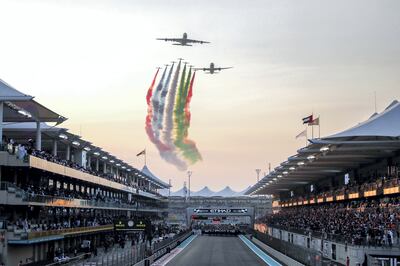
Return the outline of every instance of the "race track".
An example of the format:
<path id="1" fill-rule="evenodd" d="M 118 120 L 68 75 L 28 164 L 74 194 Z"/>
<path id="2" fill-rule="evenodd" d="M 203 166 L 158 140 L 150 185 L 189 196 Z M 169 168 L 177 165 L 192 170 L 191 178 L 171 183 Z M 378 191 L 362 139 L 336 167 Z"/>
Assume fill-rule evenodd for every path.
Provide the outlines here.
<path id="1" fill-rule="evenodd" d="M 227 266 L 225 265 L 234 266 L 256 266 L 261 265 L 265 266 L 266 264 L 241 241 L 238 237 L 226 236 L 198 236 L 181 252 L 168 263 L 167 266 Z"/>

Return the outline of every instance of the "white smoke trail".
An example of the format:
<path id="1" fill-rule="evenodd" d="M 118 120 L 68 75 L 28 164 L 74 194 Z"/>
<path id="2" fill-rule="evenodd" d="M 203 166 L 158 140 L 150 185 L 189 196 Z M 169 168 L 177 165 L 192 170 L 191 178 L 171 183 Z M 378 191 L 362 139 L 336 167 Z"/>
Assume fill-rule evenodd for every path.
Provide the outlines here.
<path id="1" fill-rule="evenodd" d="M 158 120 L 158 116 L 160 107 L 160 100 L 161 92 L 164 86 L 164 82 L 165 76 L 167 70 L 167 66 L 163 72 L 162 76 L 153 94 L 151 99 L 152 105 L 152 110 L 153 110 L 151 122 L 152 124 L 152 128 L 156 139 L 159 139 L 159 132 L 157 124 L 162 122 L 163 121 L 159 122 Z"/>
<path id="2" fill-rule="evenodd" d="M 182 160 L 178 158 L 175 147 L 172 137 L 173 125 L 173 112 L 175 103 L 175 99 L 178 82 L 180 69 L 181 65 L 181 61 L 179 61 L 178 65 L 173 78 L 170 89 L 168 90 L 167 101 L 164 111 L 165 115 L 164 119 L 163 136 L 162 138 L 165 145 L 169 147 L 169 151 L 160 151 L 161 157 L 168 162 L 175 165 L 179 170 L 183 171 L 187 169 L 187 164 Z"/>

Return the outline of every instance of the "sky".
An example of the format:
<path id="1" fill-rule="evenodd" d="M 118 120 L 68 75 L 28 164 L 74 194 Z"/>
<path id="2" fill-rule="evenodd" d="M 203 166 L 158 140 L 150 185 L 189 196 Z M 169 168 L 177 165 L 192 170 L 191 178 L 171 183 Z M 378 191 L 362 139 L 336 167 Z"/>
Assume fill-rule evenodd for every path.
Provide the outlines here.
<path id="1" fill-rule="evenodd" d="M 55 1 L 47 0 L 0 0 L 0 78 L 24 93 L 35 96 L 37 101 L 69 119 L 62 125 L 138 168 L 143 167 L 143 159 L 135 155 L 146 147 L 148 166 L 153 172 L 164 180 L 172 179 L 173 190 L 179 190 L 188 175 L 162 160 L 157 150 L 147 137 L 144 126 L 147 109 L 145 97 L 157 67 L 181 57 L 198 67 L 208 66 L 212 61 L 218 66 L 234 66 L 216 76 L 197 73 L 191 107 L 190 139 L 195 140 L 204 160 L 192 166 L 191 188 L 196 191 L 206 185 L 217 191 L 228 185 L 238 191 L 256 183 L 256 168 L 266 173 L 270 162 L 273 169 L 306 144 L 304 139 L 294 139 L 304 128 L 300 119 L 311 114 L 320 117 L 322 137 L 350 127 L 368 118 L 375 110 L 374 93 L 376 93 L 377 111 L 381 111 L 395 99 L 400 99 L 400 0 L 339 0 L 335 1 L 305 0 L 204 1 L 158 0 L 135 1 L 121 0 L 106 1 L 98 0 Z M 179 37 L 187 31 L 189 38 L 211 41 L 211 44 L 181 47 L 154 40 L 160 37 Z"/>

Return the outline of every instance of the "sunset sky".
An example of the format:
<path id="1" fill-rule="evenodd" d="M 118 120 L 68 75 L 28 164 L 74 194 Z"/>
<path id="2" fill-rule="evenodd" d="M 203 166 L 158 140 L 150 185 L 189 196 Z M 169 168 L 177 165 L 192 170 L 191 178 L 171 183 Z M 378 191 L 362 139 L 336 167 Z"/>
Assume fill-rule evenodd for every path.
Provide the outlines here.
<path id="1" fill-rule="evenodd" d="M 204 160 L 192 166 L 192 190 L 197 190 L 206 185 L 217 191 L 228 185 L 235 190 L 242 190 L 256 182 L 256 168 L 267 171 L 269 161 L 274 168 L 306 143 L 305 139 L 294 139 L 304 128 L 300 119 L 312 113 L 321 117 L 321 135 L 328 135 L 345 129 L 368 118 L 374 111 L 374 91 L 377 96 L 377 108 L 379 112 L 396 99 L 400 100 L 400 0 L 342 0 L 332 1 L 310 0 L 211 1 L 155 0 L 132 1 L 124 0 L 102 1 L 0 0 L 0 78 L 25 93 L 36 96 L 36 100 L 55 111 L 69 118 L 63 125 L 88 140 L 139 168 L 143 167 L 143 158 L 136 158 L 136 153 L 147 147 L 149 168 L 166 182 L 170 177 L 174 186 L 173 190 L 178 190 L 186 179 L 186 173 L 163 161 L 144 131 L 144 121 L 147 111 L 145 96 L 157 67 L 181 57 L 198 67 L 208 66 L 212 62 L 219 66 L 234 66 L 216 75 L 197 73 L 191 107 L 192 119 L 189 134 L 196 142 Z M 180 37 L 186 31 L 190 38 L 210 41 L 210 44 L 181 47 L 154 40 L 159 37 Z"/>

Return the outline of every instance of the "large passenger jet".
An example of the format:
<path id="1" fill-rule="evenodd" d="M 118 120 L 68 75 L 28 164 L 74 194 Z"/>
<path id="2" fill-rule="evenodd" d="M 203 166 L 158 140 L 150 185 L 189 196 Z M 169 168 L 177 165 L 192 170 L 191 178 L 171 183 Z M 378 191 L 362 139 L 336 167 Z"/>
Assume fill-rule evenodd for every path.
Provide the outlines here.
<path id="1" fill-rule="evenodd" d="M 215 74 L 220 73 L 218 72 L 224 69 L 229 69 L 233 67 L 215 67 L 214 63 L 210 63 L 210 67 L 208 68 L 195 68 L 195 70 L 202 70 L 206 72 L 208 74 Z"/>
<path id="2" fill-rule="evenodd" d="M 192 46 L 191 43 L 198 43 L 202 44 L 207 43 L 211 43 L 209 42 L 200 40 L 188 39 L 187 37 L 187 33 L 183 33 L 183 37 L 181 38 L 157 38 L 157 40 L 162 40 L 167 42 L 168 41 L 174 42 L 173 45 L 190 46 Z"/>

